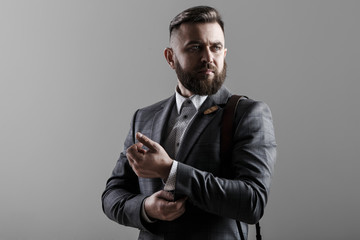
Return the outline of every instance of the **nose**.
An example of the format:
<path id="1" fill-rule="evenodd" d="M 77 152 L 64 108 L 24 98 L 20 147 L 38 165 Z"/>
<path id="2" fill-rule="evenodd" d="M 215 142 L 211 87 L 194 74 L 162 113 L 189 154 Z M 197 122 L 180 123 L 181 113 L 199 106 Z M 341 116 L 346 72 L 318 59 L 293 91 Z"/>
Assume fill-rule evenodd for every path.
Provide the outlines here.
<path id="1" fill-rule="evenodd" d="M 210 48 L 204 48 L 204 51 L 203 52 L 201 61 L 204 63 L 213 63 L 213 56 L 211 51 Z"/>

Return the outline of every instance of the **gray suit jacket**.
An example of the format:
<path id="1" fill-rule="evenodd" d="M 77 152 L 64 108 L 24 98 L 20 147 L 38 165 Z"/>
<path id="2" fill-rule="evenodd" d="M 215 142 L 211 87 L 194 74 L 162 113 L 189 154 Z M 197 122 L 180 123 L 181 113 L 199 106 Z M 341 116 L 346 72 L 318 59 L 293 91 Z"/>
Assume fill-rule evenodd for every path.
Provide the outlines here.
<path id="1" fill-rule="evenodd" d="M 124 148 L 102 195 L 103 210 L 109 218 L 123 225 L 135 227 L 140 229 L 139 239 L 198 239 L 240 239 L 235 219 L 241 221 L 241 226 L 246 240 L 247 236 L 247 223 L 254 224 L 262 217 L 268 197 L 270 184 L 276 157 L 276 146 L 272 121 L 271 112 L 266 104 L 248 99 L 242 100 L 236 111 L 235 118 L 234 144 L 231 162 L 236 177 L 230 179 L 219 174 L 222 164 L 220 157 L 220 125 L 224 106 L 231 94 L 224 86 L 214 95 L 208 97 L 203 104 L 188 129 L 176 157 L 179 162 L 176 181 L 175 197 L 188 196 L 185 214 L 172 222 L 160 221 L 150 224 L 141 219 L 141 204 L 146 197 L 163 188 L 163 184 L 161 179 L 138 178 L 132 170 L 128 163 L 125 152 L 128 147 L 135 143 L 135 133 L 139 131 L 162 145 L 165 138 L 164 132 L 166 132 L 167 120 L 175 103 L 174 96 L 155 104 L 137 111 L 133 118 L 131 128 L 125 142 Z M 220 106 L 218 110 L 208 115 L 203 112 L 214 105 Z"/>

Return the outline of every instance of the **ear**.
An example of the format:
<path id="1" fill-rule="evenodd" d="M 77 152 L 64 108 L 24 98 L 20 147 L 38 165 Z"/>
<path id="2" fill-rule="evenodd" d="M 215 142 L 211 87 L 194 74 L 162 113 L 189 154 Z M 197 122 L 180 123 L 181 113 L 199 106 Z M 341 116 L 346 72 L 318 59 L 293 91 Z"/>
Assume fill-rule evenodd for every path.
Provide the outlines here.
<path id="1" fill-rule="evenodd" d="M 164 55 L 166 60 L 172 69 L 175 69 L 174 58 L 173 49 L 171 48 L 166 48 L 164 51 Z"/>
<path id="2" fill-rule="evenodd" d="M 226 57 L 227 53 L 227 48 L 225 48 L 224 51 L 224 59 Z"/>

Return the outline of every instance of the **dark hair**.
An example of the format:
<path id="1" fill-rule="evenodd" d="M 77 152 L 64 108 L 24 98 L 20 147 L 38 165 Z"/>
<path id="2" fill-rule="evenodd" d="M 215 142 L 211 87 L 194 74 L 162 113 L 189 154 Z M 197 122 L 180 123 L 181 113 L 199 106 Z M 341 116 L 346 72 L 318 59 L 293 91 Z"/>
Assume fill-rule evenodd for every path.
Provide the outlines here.
<path id="1" fill-rule="evenodd" d="M 220 26 L 221 27 L 223 32 L 224 32 L 224 22 L 223 22 L 221 17 L 217 10 L 211 7 L 207 6 L 197 6 L 185 10 L 177 15 L 170 23 L 169 30 L 170 34 L 170 38 L 174 29 L 178 29 L 182 23 L 210 23 L 217 22 Z"/>

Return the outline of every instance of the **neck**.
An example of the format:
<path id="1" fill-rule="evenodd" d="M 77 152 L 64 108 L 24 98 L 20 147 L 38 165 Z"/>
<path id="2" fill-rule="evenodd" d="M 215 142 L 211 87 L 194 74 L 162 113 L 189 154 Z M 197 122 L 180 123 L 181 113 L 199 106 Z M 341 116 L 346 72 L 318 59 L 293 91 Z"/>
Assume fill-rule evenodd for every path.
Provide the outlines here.
<path id="1" fill-rule="evenodd" d="M 178 85 L 177 89 L 180 94 L 184 97 L 188 98 L 192 96 L 193 94 L 194 96 L 194 94 L 183 86 L 179 80 L 178 81 Z"/>

